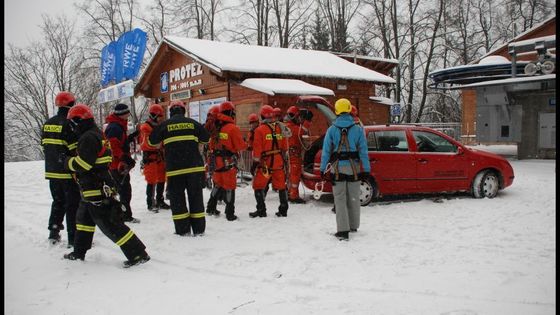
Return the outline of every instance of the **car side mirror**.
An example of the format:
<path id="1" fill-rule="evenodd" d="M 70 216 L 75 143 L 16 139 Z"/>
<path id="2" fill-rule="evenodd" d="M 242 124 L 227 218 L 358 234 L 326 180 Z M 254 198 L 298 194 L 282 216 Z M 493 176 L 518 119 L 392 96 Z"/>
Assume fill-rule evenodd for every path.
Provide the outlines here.
<path id="1" fill-rule="evenodd" d="M 457 155 L 463 155 L 464 153 L 464 149 L 462 147 L 458 146 L 457 149 Z"/>

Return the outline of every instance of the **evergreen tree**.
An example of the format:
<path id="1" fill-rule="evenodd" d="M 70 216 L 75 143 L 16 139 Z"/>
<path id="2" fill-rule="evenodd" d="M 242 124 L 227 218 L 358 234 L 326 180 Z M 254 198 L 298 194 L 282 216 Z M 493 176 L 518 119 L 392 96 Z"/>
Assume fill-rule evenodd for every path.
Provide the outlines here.
<path id="1" fill-rule="evenodd" d="M 315 15 L 315 20 L 314 26 L 311 32 L 311 38 L 310 42 L 312 50 L 319 50 L 326 51 L 330 50 L 330 44 L 329 31 L 320 14 L 318 10 Z"/>

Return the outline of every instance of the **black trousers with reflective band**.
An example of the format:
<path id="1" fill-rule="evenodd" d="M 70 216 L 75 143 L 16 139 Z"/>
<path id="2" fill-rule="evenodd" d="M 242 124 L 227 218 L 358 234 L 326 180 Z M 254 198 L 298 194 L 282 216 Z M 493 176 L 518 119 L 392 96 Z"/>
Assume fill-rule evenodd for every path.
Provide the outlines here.
<path id="1" fill-rule="evenodd" d="M 123 223 L 121 215 L 120 203 L 116 201 L 107 202 L 99 206 L 94 205 L 88 202 L 81 201 L 78 210 L 76 220 L 76 234 L 74 244 L 74 251 L 76 254 L 83 255 L 91 248 L 95 227 L 96 226 L 110 239 L 119 246 L 126 257 L 130 260 L 143 253 L 146 247 L 130 228 Z"/>
<path id="2" fill-rule="evenodd" d="M 115 182 L 120 199 L 121 203 L 125 206 L 126 210 L 125 215 L 127 217 L 132 217 L 132 213 L 130 204 L 132 192 L 129 173 L 124 174 L 126 175 L 121 174 L 116 170 L 110 170 L 112 176 Z"/>
<path id="3" fill-rule="evenodd" d="M 49 179 L 49 186 L 53 200 L 49 219 L 48 228 L 50 230 L 62 230 L 64 217 L 66 216 L 66 227 L 70 239 L 74 236 L 75 230 L 76 213 L 80 200 L 80 194 L 79 187 L 75 181 L 71 179 L 70 180 L 62 179 Z"/>
<path id="4" fill-rule="evenodd" d="M 167 178 L 168 189 L 171 209 L 176 232 L 178 234 L 182 234 L 189 233 L 191 228 L 194 235 L 204 233 L 206 224 L 205 217 L 203 195 L 204 179 L 204 172 L 196 172 L 194 173 L 171 176 Z M 190 209 L 187 207 L 186 198 L 188 198 L 188 204 Z M 186 189 L 187 197 L 184 194 Z"/>

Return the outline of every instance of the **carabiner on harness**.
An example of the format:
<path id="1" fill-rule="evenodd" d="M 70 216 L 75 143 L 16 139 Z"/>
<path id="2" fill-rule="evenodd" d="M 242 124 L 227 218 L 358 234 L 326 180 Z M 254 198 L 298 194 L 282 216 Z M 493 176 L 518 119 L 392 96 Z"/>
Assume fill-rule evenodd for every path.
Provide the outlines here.
<path id="1" fill-rule="evenodd" d="M 313 197 L 315 200 L 319 200 L 321 197 L 323 193 L 324 185 L 324 181 L 320 181 L 315 184 L 315 189 L 313 192 Z"/>

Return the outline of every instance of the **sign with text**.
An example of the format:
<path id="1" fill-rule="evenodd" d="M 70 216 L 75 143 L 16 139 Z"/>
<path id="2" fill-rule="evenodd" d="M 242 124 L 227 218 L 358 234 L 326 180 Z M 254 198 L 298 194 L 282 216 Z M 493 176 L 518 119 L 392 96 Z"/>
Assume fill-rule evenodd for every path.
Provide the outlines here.
<path id="1" fill-rule="evenodd" d="M 124 98 L 131 97 L 134 95 L 134 84 L 132 80 L 128 80 L 101 90 L 98 94 L 97 100 L 99 105 L 101 104 Z"/>
<path id="2" fill-rule="evenodd" d="M 101 63 L 100 67 L 101 75 L 101 85 L 104 86 L 108 85 L 111 80 L 114 80 L 116 61 L 116 50 L 117 42 L 113 41 L 107 45 L 102 49 L 101 56 Z"/>
<path id="3" fill-rule="evenodd" d="M 191 79 L 200 76 L 203 74 L 202 65 L 198 63 L 194 62 L 165 72 L 160 73 L 160 92 L 163 93 L 180 91 L 186 89 L 202 85 L 202 78 Z"/>
<path id="4" fill-rule="evenodd" d="M 101 56 L 101 85 L 106 86 L 112 81 L 119 84 L 121 81 L 130 79 L 134 80 L 137 76 L 142 63 L 146 48 L 147 34 L 138 27 L 121 35 L 117 41 L 113 41 L 103 48 Z"/>
<path id="5" fill-rule="evenodd" d="M 391 105 L 391 115 L 393 116 L 397 116 L 401 115 L 401 108 L 400 103 L 393 103 L 395 104 Z"/>

